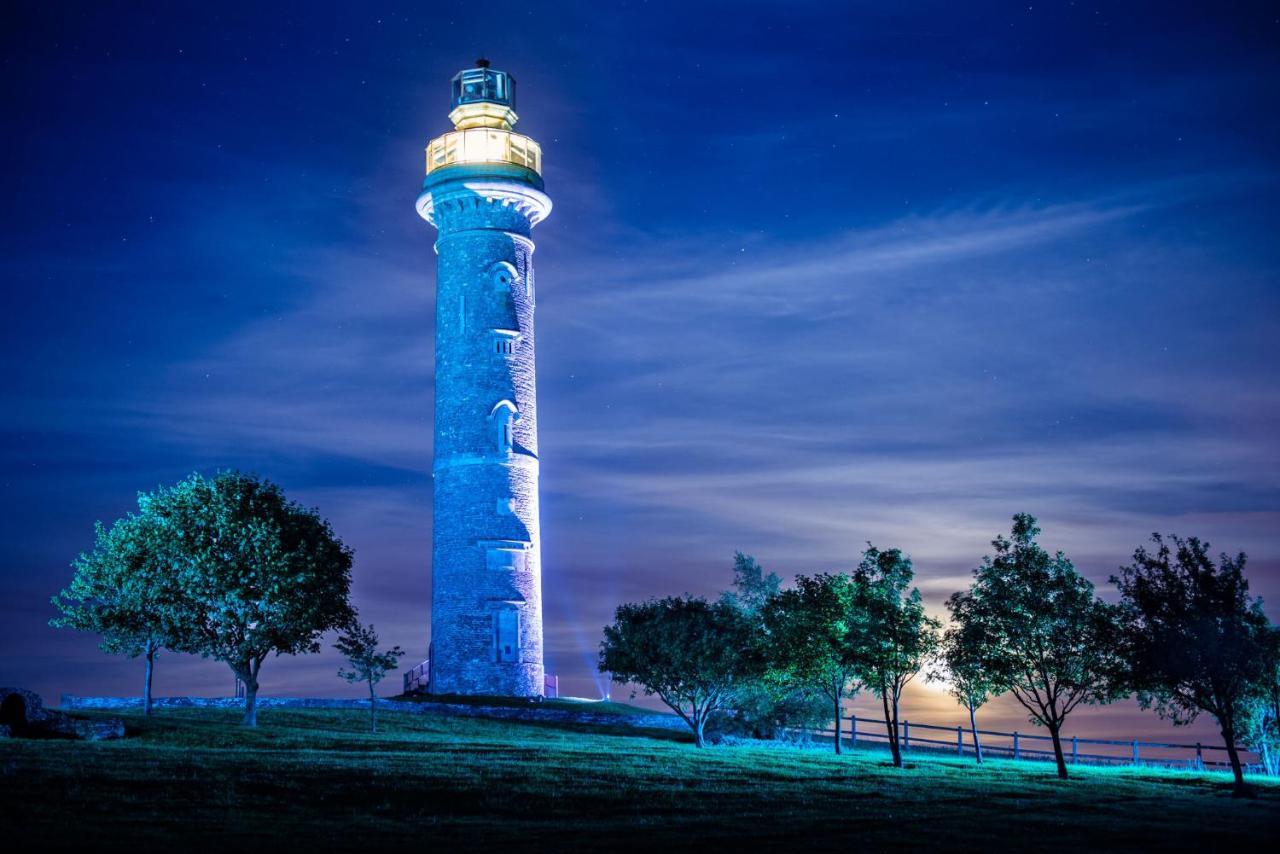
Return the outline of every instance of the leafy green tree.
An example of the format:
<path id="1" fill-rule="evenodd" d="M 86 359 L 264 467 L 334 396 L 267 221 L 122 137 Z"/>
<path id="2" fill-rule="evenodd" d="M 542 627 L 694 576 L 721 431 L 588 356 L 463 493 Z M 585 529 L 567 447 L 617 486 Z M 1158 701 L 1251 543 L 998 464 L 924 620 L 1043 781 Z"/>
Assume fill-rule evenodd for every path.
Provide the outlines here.
<path id="1" fill-rule="evenodd" d="M 997 670 L 984 657 L 994 644 L 982 634 L 985 627 L 966 611 L 974 600 L 966 593 L 956 593 L 948 599 L 947 606 L 951 614 L 952 624 L 943 635 L 939 652 L 940 669 L 930 674 L 930 680 L 945 682 L 948 691 L 969 713 L 971 734 L 976 764 L 982 764 L 982 751 L 976 720 L 976 711 L 992 698 L 1005 692 L 1007 688 Z"/>
<path id="2" fill-rule="evenodd" d="M 1233 771 L 1235 795 L 1249 794 L 1235 743 L 1244 735 L 1251 707 L 1263 702 L 1275 684 L 1275 636 L 1263 611 L 1261 600 L 1250 596 L 1244 573 L 1246 555 L 1219 555 L 1216 566 L 1207 544 L 1195 538 L 1170 537 L 1168 542 L 1157 533 L 1152 537 L 1153 549 L 1137 548 L 1132 563 L 1111 580 L 1120 588 L 1123 647 L 1129 686 L 1136 692 L 1140 703 L 1179 724 L 1190 723 L 1202 711 L 1214 716 L 1219 726 Z"/>
<path id="3" fill-rule="evenodd" d="M 342 631 L 334 646 L 347 660 L 349 667 L 339 669 L 338 675 L 349 683 L 367 683 L 370 700 L 370 714 L 371 732 L 376 732 L 376 711 L 377 699 L 375 687 L 390 671 L 397 669 L 399 660 L 405 653 L 398 645 L 384 651 L 379 650 L 380 640 L 372 624 L 365 626 L 355 620 Z"/>
<path id="4" fill-rule="evenodd" d="M 324 632 L 346 626 L 354 616 L 348 600 L 352 554 L 317 512 L 289 500 L 277 485 L 250 475 L 225 471 L 208 480 L 197 474 L 156 495 L 152 504 L 168 525 L 177 584 L 181 592 L 179 631 L 172 648 L 225 662 L 246 687 L 244 726 L 255 726 L 260 669 L 267 656 L 319 652 L 319 640 Z"/>
<path id="5" fill-rule="evenodd" d="M 930 661 L 938 648 L 940 622 L 925 613 L 920 592 L 915 588 L 908 589 L 913 577 L 911 560 L 898 549 L 880 550 L 869 543 L 854 576 L 858 602 L 866 620 L 862 649 L 857 659 L 857 669 L 862 685 L 876 691 L 881 698 L 893 763 L 897 768 L 903 765 L 899 736 L 899 706 L 903 689 Z"/>
<path id="6" fill-rule="evenodd" d="M 1116 651 L 1117 633 L 1114 611 L 1094 595 L 1094 588 L 1061 552 L 1051 555 L 1035 542 L 1040 531 L 1033 516 L 1015 514 L 1010 539 L 999 535 L 993 542 L 995 556 L 983 558 L 969 592 L 957 600 L 963 614 L 976 625 L 975 638 L 981 640 L 980 659 L 991 664 L 992 674 L 1028 712 L 1030 721 L 1049 729 L 1060 779 L 1068 776 L 1060 735 L 1067 716 L 1081 704 L 1105 704 L 1124 694 L 1116 679 L 1122 665 Z"/>
<path id="7" fill-rule="evenodd" d="M 154 666 L 159 652 L 173 635 L 175 593 L 172 573 L 165 557 L 167 540 L 163 524 L 149 509 L 149 495 L 139 495 L 140 512 L 123 517 L 107 528 L 100 522 L 96 524 L 95 546 L 91 553 L 81 553 L 73 563 L 74 575 L 70 584 L 51 600 L 62 615 L 49 621 L 52 626 L 96 633 L 101 636 L 100 648 L 106 653 L 145 659 L 144 713 L 151 716 Z"/>
<path id="8" fill-rule="evenodd" d="M 834 751 L 842 754 L 843 700 L 856 694 L 856 679 L 866 631 L 866 618 L 859 606 L 857 587 L 850 576 L 843 574 L 820 574 L 812 577 L 797 576 L 795 587 L 781 591 L 769 598 L 763 609 L 764 624 L 768 632 L 771 670 L 820 694 L 830 703 L 835 727 Z"/>
<path id="9" fill-rule="evenodd" d="M 742 680 L 729 701 L 729 713 L 716 720 L 722 731 L 762 739 L 775 739 L 784 731 L 816 729 L 827 722 L 828 705 L 821 696 L 785 673 L 763 669 L 756 677 Z M 781 590 L 781 579 L 774 573 L 765 571 L 753 557 L 737 551 L 734 557 L 733 589 L 722 596 L 722 600 L 736 607 L 752 625 L 751 636 L 757 660 L 766 662 L 771 641 L 763 621 L 763 610 L 770 597 Z"/>
<path id="10" fill-rule="evenodd" d="M 709 718 L 724 707 L 743 680 L 752 678 L 759 668 L 751 652 L 750 624 L 736 607 L 726 602 L 708 603 L 705 599 L 685 596 L 618 606 L 613 624 L 605 627 L 598 665 L 601 673 L 610 673 L 615 680 L 640 685 L 646 695 L 656 695 L 688 724 L 698 747 L 705 746 L 705 729 Z"/>

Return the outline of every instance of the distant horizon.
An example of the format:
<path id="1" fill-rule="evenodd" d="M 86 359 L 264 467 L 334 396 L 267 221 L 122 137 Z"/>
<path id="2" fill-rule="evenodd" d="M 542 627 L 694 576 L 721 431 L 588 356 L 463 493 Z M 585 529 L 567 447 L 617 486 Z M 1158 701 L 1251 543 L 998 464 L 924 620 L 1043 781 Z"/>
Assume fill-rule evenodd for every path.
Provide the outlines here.
<path id="1" fill-rule="evenodd" d="M 435 234 L 414 212 L 426 142 L 448 128 L 449 77 L 482 55 L 519 80 L 519 130 L 539 140 L 554 215 L 537 227 L 539 421 L 546 661 L 568 695 L 599 695 L 596 649 L 618 603 L 684 593 L 713 597 L 729 587 L 738 549 L 781 576 L 853 568 L 866 541 L 909 553 L 928 607 L 937 616 L 1018 511 L 1038 516 L 1046 549 L 1063 550 L 1108 599 L 1111 576 L 1153 532 L 1202 537 L 1217 551 L 1248 552 L 1250 588 L 1280 622 L 1280 193 L 1277 22 L 1270 4 L 1246 3 L 1223 15 L 1188 4 L 1131 3 L 1118 8 L 801 2 L 736 6 L 659 2 L 600 15 L 594 4 L 488 4 L 434 15 L 407 3 L 379 13 L 319 2 L 298 15 L 236 3 L 210 9 L 15 8 L 6 40 L 5 137 L 11 200 L 3 216 L 4 512 L 0 517 L 0 682 L 58 695 L 139 695 L 143 664 L 100 654 L 94 638 L 46 625 L 76 554 L 92 546 L 93 525 L 128 513 L 138 492 L 228 467 L 260 473 L 324 516 L 355 553 L 353 602 L 411 667 L 428 651 Z M 1219 736 L 1211 718 L 1177 728 L 1130 702 L 1073 712 L 1066 733 L 1209 743 Z M 264 663 L 264 696 L 355 696 L 326 637 L 324 654 Z M 226 665 L 164 653 L 156 669 L 156 695 L 230 694 Z M 911 685 L 904 715 L 928 723 L 964 723 L 964 711 L 935 687 Z M 978 713 L 987 728 L 1033 730 L 1007 696 Z M 851 707 L 877 717 L 875 700 L 862 694 Z"/>

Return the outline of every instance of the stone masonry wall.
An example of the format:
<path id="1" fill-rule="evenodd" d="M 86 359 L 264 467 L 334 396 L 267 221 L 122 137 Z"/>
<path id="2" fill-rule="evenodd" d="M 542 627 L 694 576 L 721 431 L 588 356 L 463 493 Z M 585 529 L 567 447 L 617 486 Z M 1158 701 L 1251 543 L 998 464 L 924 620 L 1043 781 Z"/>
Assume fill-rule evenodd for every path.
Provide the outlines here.
<path id="1" fill-rule="evenodd" d="M 435 194 L 432 220 L 439 230 L 436 311 L 431 673 L 433 692 L 540 697 L 544 684 L 539 515 L 533 267 L 530 218 L 504 197 L 502 184 L 487 183 L 483 195 L 460 190 L 471 166 L 443 181 L 437 171 L 424 192 Z M 503 443 L 502 419 L 513 417 L 510 448 Z M 500 639 L 517 639 L 510 652 L 499 650 Z"/>

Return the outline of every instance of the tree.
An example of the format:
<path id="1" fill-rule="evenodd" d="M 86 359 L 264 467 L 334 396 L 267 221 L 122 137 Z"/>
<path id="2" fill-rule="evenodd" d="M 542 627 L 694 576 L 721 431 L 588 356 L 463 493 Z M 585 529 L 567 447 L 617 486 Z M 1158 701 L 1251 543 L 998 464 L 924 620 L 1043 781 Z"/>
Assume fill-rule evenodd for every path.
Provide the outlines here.
<path id="1" fill-rule="evenodd" d="M 983 633 L 985 626 L 970 614 L 973 598 L 968 593 L 956 593 L 949 598 L 947 605 L 953 622 L 942 637 L 939 656 L 942 669 L 931 674 L 930 680 L 945 682 L 949 693 L 968 711 L 976 764 L 982 764 L 982 752 L 976 720 L 976 711 L 991 698 L 1005 692 L 1007 688 L 999 677 L 998 670 L 985 660 L 986 651 L 994 645 Z"/>
<path id="2" fill-rule="evenodd" d="M 858 601 L 866 621 L 862 649 L 858 657 L 857 668 L 862 684 L 877 691 L 882 701 L 893 762 L 896 767 L 903 767 L 899 736 L 899 706 L 903 689 L 931 659 L 937 648 L 940 622 L 925 613 L 919 589 L 907 590 L 914 575 L 910 559 L 898 549 L 880 550 L 869 542 L 861 562 L 854 574 Z"/>
<path id="3" fill-rule="evenodd" d="M 225 662 L 245 686 L 245 726 L 256 726 L 256 699 L 261 665 L 269 655 L 318 653 L 321 634 L 347 625 L 354 616 L 348 602 L 352 554 L 317 512 L 288 500 L 277 485 L 250 475 L 226 471 L 209 480 L 197 474 L 157 494 L 151 504 L 167 520 L 177 584 L 181 592 L 179 632 L 173 648 Z"/>
<path id="4" fill-rule="evenodd" d="M 757 676 L 743 679 L 728 702 L 730 714 L 718 720 L 727 731 L 762 739 L 774 739 L 785 729 L 815 729 L 826 723 L 828 706 L 822 697 L 784 672 L 762 668 Z M 763 618 L 763 610 L 770 597 L 776 595 L 782 586 L 778 574 L 765 571 L 753 557 L 735 552 L 733 589 L 720 598 L 735 607 L 751 625 L 751 640 L 756 661 L 767 662 L 771 643 Z"/>
<path id="5" fill-rule="evenodd" d="M 348 660 L 349 668 L 339 668 L 338 675 L 349 683 L 365 682 L 369 691 L 371 732 L 376 732 L 376 709 L 377 699 L 375 687 L 388 672 L 397 669 L 398 661 L 405 653 L 398 645 L 384 651 L 379 651 L 380 640 L 372 624 L 365 626 L 354 620 L 338 637 L 334 647 Z"/>
<path id="6" fill-rule="evenodd" d="M 1243 573 L 1247 556 L 1221 554 L 1216 565 L 1209 553 L 1209 543 L 1170 536 L 1168 542 L 1157 533 L 1152 536 L 1153 550 L 1139 546 L 1130 564 L 1111 580 L 1120 589 L 1123 646 L 1129 686 L 1136 692 L 1140 703 L 1179 724 L 1187 724 L 1204 711 L 1216 718 L 1231 762 L 1236 796 L 1248 794 L 1236 745 L 1243 734 L 1250 707 L 1270 694 L 1275 678 L 1275 640 L 1259 599 L 1251 597 Z"/>
<path id="7" fill-rule="evenodd" d="M 1266 773 L 1272 776 L 1280 775 L 1280 685 L 1276 685 L 1268 692 L 1255 698 L 1246 710 L 1243 732 L 1245 743 L 1259 755 L 1260 761 Z"/>
<path id="8" fill-rule="evenodd" d="M 712 715 L 722 709 L 740 683 L 757 671 L 750 644 L 750 624 L 736 608 L 725 602 L 710 604 L 705 599 L 685 596 L 618 606 L 613 624 L 605 628 L 598 665 L 601 673 L 611 673 L 614 679 L 639 685 L 646 695 L 656 695 L 685 721 L 692 731 L 697 747 L 705 746 L 705 726 Z"/>
<path id="9" fill-rule="evenodd" d="M 784 590 L 769 598 L 764 608 L 764 623 L 769 635 L 771 669 L 818 692 L 830 702 L 835 726 L 834 753 L 842 754 L 842 702 L 856 693 L 856 677 L 866 624 L 865 617 L 859 609 L 856 587 L 851 577 L 844 574 L 820 574 L 812 577 L 797 576 L 795 588 Z"/>
<path id="10" fill-rule="evenodd" d="M 152 688 L 155 661 L 160 649 L 167 644 L 173 632 L 174 600 L 173 578 L 164 554 L 166 539 L 162 523 L 149 508 L 150 496 L 139 495 L 140 512 L 123 517 L 107 528 L 100 522 L 96 524 L 95 546 L 91 553 L 81 553 L 73 563 L 75 573 L 69 586 L 51 599 L 62 616 L 49 620 L 52 626 L 96 633 L 102 636 L 100 647 L 104 652 L 145 659 L 143 702 L 145 716 L 152 713 Z"/>
<path id="11" fill-rule="evenodd" d="M 781 588 L 781 578 L 775 573 L 767 573 L 752 556 L 746 555 L 739 551 L 734 554 L 734 570 L 733 590 L 722 595 L 722 600 L 731 604 L 744 613 L 750 615 L 759 615 L 771 596 L 776 595 Z"/>
<path id="12" fill-rule="evenodd" d="M 1062 552 L 1051 556 L 1034 541 L 1040 531 L 1033 516 L 1015 514 L 1010 539 L 999 536 L 993 541 L 995 557 L 986 557 L 974 573 L 975 579 L 962 606 L 967 618 L 976 625 L 975 638 L 981 639 L 980 659 L 988 663 L 997 682 L 1007 686 L 1017 702 L 1027 710 L 1031 722 L 1048 728 L 1060 779 L 1068 776 L 1061 740 L 1062 727 L 1069 713 L 1082 704 L 1105 704 L 1124 694 L 1115 677 L 1122 670 L 1116 651 L 1116 625 L 1113 609 L 1095 597 L 1093 585 L 1079 574 Z"/>

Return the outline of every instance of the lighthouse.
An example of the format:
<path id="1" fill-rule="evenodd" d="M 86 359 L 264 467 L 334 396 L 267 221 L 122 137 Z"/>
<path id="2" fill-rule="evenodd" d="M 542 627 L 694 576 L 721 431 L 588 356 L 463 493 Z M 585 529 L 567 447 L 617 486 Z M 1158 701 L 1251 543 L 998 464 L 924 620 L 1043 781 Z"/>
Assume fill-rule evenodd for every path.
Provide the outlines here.
<path id="1" fill-rule="evenodd" d="M 544 676 L 538 484 L 539 480 L 534 319 L 536 299 L 531 231 L 552 209 L 541 178 L 541 148 L 535 141 L 513 130 L 517 122 L 515 78 L 482 60 L 453 76 L 450 119 L 454 129 L 430 141 L 426 149 L 425 180 L 416 204 L 420 216 L 436 228 L 437 282 L 436 295 L 431 648 L 429 658 L 429 690 L 436 694 L 473 694 L 533 697 L 544 694 Z"/>

